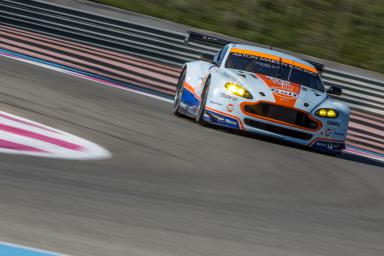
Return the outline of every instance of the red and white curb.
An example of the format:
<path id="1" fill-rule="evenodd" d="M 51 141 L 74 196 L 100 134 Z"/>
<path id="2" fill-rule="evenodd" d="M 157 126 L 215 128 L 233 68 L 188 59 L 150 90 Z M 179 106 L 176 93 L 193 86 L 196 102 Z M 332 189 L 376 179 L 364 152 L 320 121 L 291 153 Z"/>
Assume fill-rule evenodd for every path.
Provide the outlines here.
<path id="1" fill-rule="evenodd" d="M 39 157 L 56 158 L 79 160 L 88 160 L 103 159 L 111 157 L 111 155 L 107 150 L 100 146 L 87 140 L 42 124 L 17 116 L 1 111 L 0 112 L 0 153 L 27 155 Z"/>

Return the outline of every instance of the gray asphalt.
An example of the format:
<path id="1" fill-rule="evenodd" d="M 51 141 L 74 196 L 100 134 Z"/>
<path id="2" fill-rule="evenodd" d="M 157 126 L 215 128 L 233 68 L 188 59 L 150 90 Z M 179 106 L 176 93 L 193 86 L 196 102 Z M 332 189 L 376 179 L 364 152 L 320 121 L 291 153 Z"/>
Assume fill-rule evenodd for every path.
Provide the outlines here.
<path id="1" fill-rule="evenodd" d="M 176 255 L 180 256 L 271 255 L 287 256 L 338 255 L 384 255 L 384 170 L 383 166 L 332 157 L 269 141 L 241 136 L 218 130 L 202 127 L 188 120 L 175 117 L 171 112 L 171 104 L 147 97 L 104 86 L 57 72 L 0 57 L 0 109 L 77 135 L 102 145 L 112 152 L 114 158 L 97 161 L 77 161 L 46 159 L 21 156 L 0 155 L 0 240 L 76 255 Z"/>

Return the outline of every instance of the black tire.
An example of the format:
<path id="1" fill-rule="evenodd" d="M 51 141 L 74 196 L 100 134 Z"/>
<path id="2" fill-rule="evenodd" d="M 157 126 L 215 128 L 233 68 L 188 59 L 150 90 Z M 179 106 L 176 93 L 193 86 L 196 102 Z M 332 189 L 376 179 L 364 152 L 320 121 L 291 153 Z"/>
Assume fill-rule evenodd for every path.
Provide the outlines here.
<path id="1" fill-rule="evenodd" d="M 205 108 L 208 94 L 210 85 L 210 78 L 208 78 L 206 82 L 202 93 L 200 106 L 199 109 L 199 110 L 195 118 L 195 121 L 199 124 L 205 126 L 209 125 L 208 124 L 204 119 Z"/>
<path id="2" fill-rule="evenodd" d="M 179 109 L 180 109 L 180 105 L 182 96 L 184 91 L 184 87 L 183 85 L 185 80 L 186 74 L 186 70 L 184 69 L 180 75 L 177 85 L 175 97 L 174 101 L 173 112 L 176 116 L 183 116 L 185 115 L 181 113 Z"/>

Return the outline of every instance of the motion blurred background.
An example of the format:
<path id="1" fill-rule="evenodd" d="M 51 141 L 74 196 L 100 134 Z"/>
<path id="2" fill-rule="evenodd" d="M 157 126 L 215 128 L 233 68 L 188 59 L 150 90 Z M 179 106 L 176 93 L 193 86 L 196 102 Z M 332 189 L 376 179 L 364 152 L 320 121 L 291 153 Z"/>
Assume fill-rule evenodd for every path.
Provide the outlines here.
<path id="1" fill-rule="evenodd" d="M 3 150 L 9 148 L 10 142 L 19 143 L 19 149 L 44 154 L 63 147 L 85 149 L 72 140 L 61 141 L 65 134 L 55 131 L 52 127 L 80 137 L 109 151 L 113 158 L 85 161 L 0 154 L 0 256 L 7 255 L 1 252 L 2 241 L 80 256 L 141 256 L 145 255 L 168 256 L 253 256 L 257 255 L 294 256 L 384 256 L 384 76 L 325 61 L 323 76 L 326 85 L 340 85 L 344 91 L 340 99 L 350 104 L 353 111 L 348 139 L 349 153 L 335 158 L 270 140 L 241 136 L 216 129 L 200 127 L 190 120 L 174 117 L 171 104 L 160 99 L 155 95 L 173 97 L 182 62 L 198 58 L 209 47 L 205 45 L 186 47 L 184 41 L 186 27 L 110 8 L 84 0 L 0 0 L 0 110 L 4 112 L 2 120 Z M 384 0 L 236 0 L 96 0 L 103 3 L 252 41 L 378 71 L 384 74 Z M 16 123 L 14 115 L 28 119 Z M 141 92 L 149 92 L 153 97 L 145 97 Z M 124 92 L 133 88 L 140 93 Z"/>
<path id="2" fill-rule="evenodd" d="M 379 0 L 242 0 L 147 0 L 93 0 L 97 2 L 107 4 L 137 12 L 229 35 L 251 41 L 335 61 L 383 73 L 384 69 L 384 1 Z"/>

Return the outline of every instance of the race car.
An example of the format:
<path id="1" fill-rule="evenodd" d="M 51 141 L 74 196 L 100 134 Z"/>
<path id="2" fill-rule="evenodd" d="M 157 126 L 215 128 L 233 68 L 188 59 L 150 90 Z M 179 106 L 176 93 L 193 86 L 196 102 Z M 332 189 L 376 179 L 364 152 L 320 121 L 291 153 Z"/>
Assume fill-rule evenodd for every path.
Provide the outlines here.
<path id="1" fill-rule="evenodd" d="M 350 111 L 346 104 L 334 100 L 327 95 L 330 94 L 341 95 L 342 91 L 339 87 L 332 86 L 326 89 L 315 66 L 304 60 L 277 51 L 249 45 L 230 43 L 221 49 L 215 56 L 210 58 L 205 57 L 201 60 L 186 63 L 182 69 L 177 86 L 173 111 L 176 115 L 194 118 L 198 124 L 209 124 L 268 136 L 298 144 L 307 146 L 332 155 L 340 154 L 345 147 Z"/>

